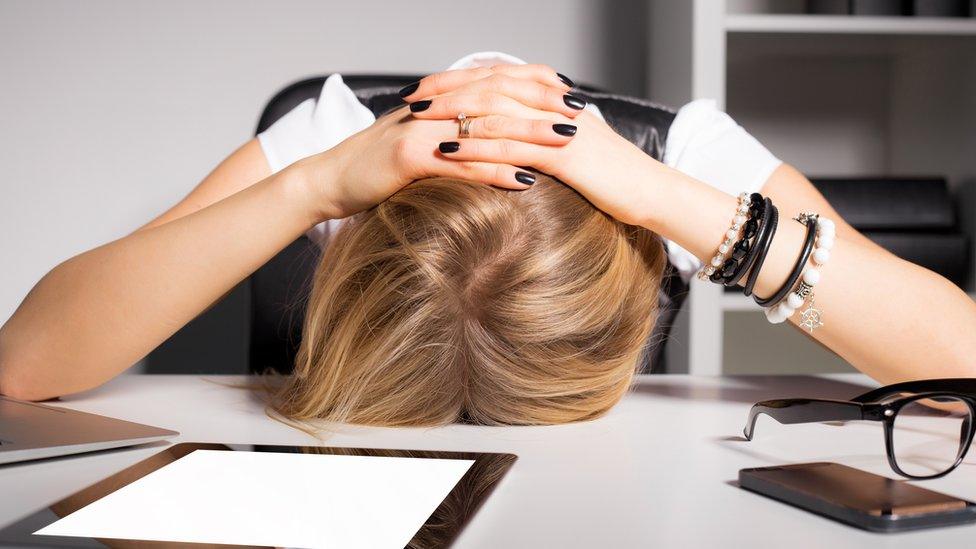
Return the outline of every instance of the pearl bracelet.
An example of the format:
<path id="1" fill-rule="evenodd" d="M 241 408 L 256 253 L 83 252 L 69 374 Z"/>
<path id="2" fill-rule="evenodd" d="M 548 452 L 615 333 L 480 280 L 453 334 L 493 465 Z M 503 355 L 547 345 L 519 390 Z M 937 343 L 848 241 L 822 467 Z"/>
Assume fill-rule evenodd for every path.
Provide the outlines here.
<path id="1" fill-rule="evenodd" d="M 819 282 L 821 274 L 819 268 L 826 264 L 830 257 L 830 251 L 834 243 L 835 235 L 835 225 L 832 220 L 820 217 L 814 213 L 801 213 L 795 220 L 805 224 L 812 222 L 816 224 L 816 242 L 812 257 L 814 265 L 804 269 L 800 281 L 797 286 L 785 299 L 765 309 L 766 316 L 769 322 L 776 324 L 784 322 L 809 299 L 809 306 L 801 312 L 802 320 L 799 325 L 812 333 L 815 328 L 823 326 L 823 315 L 821 310 L 814 307 L 814 287 Z"/>
<path id="2" fill-rule="evenodd" d="M 742 228 L 747 220 L 750 209 L 751 199 L 749 193 L 743 192 L 738 197 L 738 206 L 729 229 L 725 234 L 725 238 L 712 260 L 698 271 L 697 276 L 701 281 L 709 280 L 709 278 L 716 270 L 722 266 L 725 261 L 727 256 L 739 235 Z"/>

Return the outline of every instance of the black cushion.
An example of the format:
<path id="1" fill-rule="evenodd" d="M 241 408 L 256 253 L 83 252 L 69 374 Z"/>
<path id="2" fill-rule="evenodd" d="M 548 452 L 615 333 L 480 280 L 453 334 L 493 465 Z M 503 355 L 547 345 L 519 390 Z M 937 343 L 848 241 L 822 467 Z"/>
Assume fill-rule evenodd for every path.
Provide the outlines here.
<path id="1" fill-rule="evenodd" d="M 303 236 L 251 275 L 251 327 L 249 365 L 251 372 L 276 371 L 286 373 L 291 371 L 300 338 L 306 302 L 314 269 L 319 255 L 318 247 Z M 598 106 L 611 127 L 655 159 L 662 159 L 668 129 L 674 118 L 674 112 L 645 100 L 607 93 L 583 85 L 577 92 Z M 659 300 L 659 316 L 641 367 L 644 372 L 665 371 L 664 345 L 675 317 L 689 289 L 669 263 Z M 344 80 L 362 102 L 378 116 L 403 104 L 396 91 L 400 88 L 419 79 L 418 75 L 343 75 Z M 261 115 L 256 132 L 260 133 L 303 101 L 318 97 L 326 77 L 316 77 L 300 81 L 286 87 L 271 99 Z"/>
<path id="2" fill-rule="evenodd" d="M 959 227 L 954 201 L 944 177 L 849 177 L 845 178 L 811 178 L 812 182 L 829 202 L 845 220 L 874 242 L 901 258 L 934 271 L 960 286 L 964 286 L 969 268 L 970 240 Z"/>
<path id="3" fill-rule="evenodd" d="M 945 178 L 935 177 L 916 178 L 900 177 L 890 177 L 824 178 L 811 178 L 813 184 L 848 223 L 862 231 L 953 230 L 957 224 L 953 201 L 950 195 Z"/>

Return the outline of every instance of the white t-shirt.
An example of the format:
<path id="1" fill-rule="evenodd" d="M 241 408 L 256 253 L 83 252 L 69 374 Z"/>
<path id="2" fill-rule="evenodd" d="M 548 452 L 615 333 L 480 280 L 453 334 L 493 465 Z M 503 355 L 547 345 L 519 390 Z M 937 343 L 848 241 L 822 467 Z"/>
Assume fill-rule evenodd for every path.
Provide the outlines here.
<path id="1" fill-rule="evenodd" d="M 668 131 L 665 145 L 663 163 L 734 196 L 742 192 L 757 192 L 781 162 L 724 112 L 717 109 L 714 100 L 702 99 L 687 104 L 679 109 Z M 333 74 L 325 82 L 318 99 L 307 99 L 257 136 L 273 173 L 298 160 L 329 149 L 375 122 L 374 114 L 361 103 L 339 74 Z M 522 60 L 497 52 L 480 52 L 467 56 L 452 64 L 449 70 L 504 64 L 524 64 Z M 666 241 L 669 259 L 686 282 L 701 266 L 701 260 L 672 241 Z M 342 223 L 341 219 L 320 223 L 308 232 L 308 237 L 323 247 Z M 590 103 L 586 108 L 602 118 L 598 108 Z"/>

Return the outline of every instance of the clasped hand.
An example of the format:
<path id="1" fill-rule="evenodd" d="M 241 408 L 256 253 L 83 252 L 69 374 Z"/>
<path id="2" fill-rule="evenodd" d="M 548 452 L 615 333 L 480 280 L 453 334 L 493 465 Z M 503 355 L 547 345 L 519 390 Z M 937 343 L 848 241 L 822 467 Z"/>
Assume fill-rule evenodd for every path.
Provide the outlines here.
<path id="1" fill-rule="evenodd" d="M 374 124 L 327 151 L 296 163 L 314 185 L 321 219 L 346 217 L 375 205 L 414 180 L 429 177 L 450 177 L 516 190 L 529 189 L 533 176 L 522 167 L 531 167 L 558 178 L 574 188 L 601 209 L 625 223 L 641 224 L 641 185 L 633 173 L 659 164 L 619 135 L 595 114 L 584 111 L 585 102 L 549 67 L 542 65 L 509 65 L 442 72 L 426 77 L 404 91 L 407 105 L 378 119 Z M 471 117 L 468 138 L 459 138 L 458 113 Z"/>

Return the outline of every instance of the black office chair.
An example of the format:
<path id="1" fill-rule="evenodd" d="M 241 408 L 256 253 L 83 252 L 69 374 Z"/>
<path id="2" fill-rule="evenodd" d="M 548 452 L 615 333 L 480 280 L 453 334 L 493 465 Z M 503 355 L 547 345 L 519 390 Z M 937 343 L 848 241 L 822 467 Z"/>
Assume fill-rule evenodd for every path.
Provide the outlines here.
<path id="1" fill-rule="evenodd" d="M 309 239 L 302 237 L 290 245 L 253 274 L 250 279 L 251 315 L 249 367 L 252 372 L 264 372 L 270 369 L 284 373 L 291 372 L 301 335 L 302 322 L 311 279 L 320 251 Z M 655 158 L 661 159 L 668 129 L 675 116 L 671 111 L 644 100 L 605 93 L 591 87 L 583 86 L 578 93 L 600 108 L 607 121 L 616 131 Z M 664 347 L 675 317 L 689 289 L 669 263 L 660 297 L 660 312 L 648 351 L 642 361 L 642 372 L 665 372 Z M 417 80 L 420 76 L 392 75 L 344 75 L 344 80 L 354 91 L 359 99 L 378 116 L 403 102 L 395 92 L 407 84 Z M 317 77 L 300 81 L 286 87 L 272 98 L 263 111 L 256 132 L 261 132 L 304 100 L 318 97 L 326 77 Z"/>

